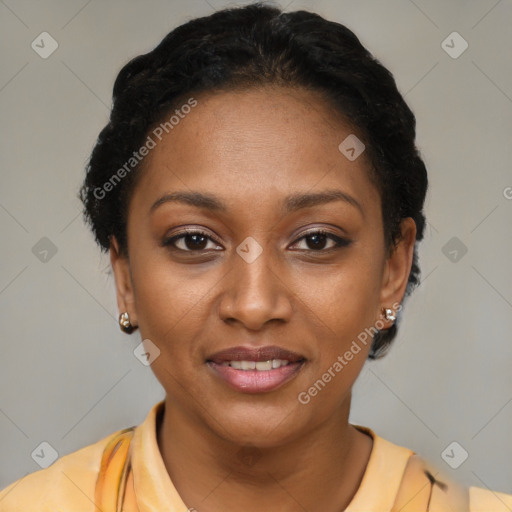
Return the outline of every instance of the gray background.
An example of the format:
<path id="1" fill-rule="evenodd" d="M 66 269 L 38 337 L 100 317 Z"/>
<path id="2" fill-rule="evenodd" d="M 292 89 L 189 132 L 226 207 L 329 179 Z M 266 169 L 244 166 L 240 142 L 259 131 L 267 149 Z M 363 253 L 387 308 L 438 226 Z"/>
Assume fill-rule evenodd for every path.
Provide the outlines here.
<path id="1" fill-rule="evenodd" d="M 351 422 L 372 427 L 379 435 L 417 451 L 459 482 L 512 493 L 512 336 L 512 273 L 510 269 L 512 205 L 512 145 L 511 1 L 381 0 L 311 1 L 284 1 L 285 10 L 309 9 L 347 25 L 394 74 L 398 85 L 418 119 L 418 144 L 429 169 L 430 189 L 427 199 L 428 229 L 421 250 L 422 283 L 405 307 L 401 332 L 390 354 L 381 362 L 367 363 L 355 388 Z M 119 332 L 113 282 L 107 257 L 100 254 L 82 220 L 76 193 L 83 177 L 84 166 L 100 129 L 106 124 L 115 74 L 129 58 L 152 49 L 169 30 L 195 16 L 208 14 L 229 4 L 216 0 L 144 1 L 48 1 L 0 0 L 1 77 L 0 86 L 1 151 L 0 192 L 1 265 L 0 270 L 0 325 L 2 341 L 0 364 L 0 488 L 39 467 L 30 454 L 44 440 L 63 455 L 94 442 L 120 428 L 140 423 L 164 391 L 148 369 L 132 355 L 140 335 L 127 336 Z M 470 454 L 456 471 L 444 462 L 440 453 L 455 440 Z M 48 31 L 60 47 L 44 60 L 30 46 L 42 31 Z M 455 60 L 440 45 L 455 30 L 470 44 L 467 50 Z M 46 236 L 58 250 L 44 257 L 39 240 Z M 461 458 L 458 447 L 451 459 Z M 468 251 L 462 258 L 461 243 Z"/>

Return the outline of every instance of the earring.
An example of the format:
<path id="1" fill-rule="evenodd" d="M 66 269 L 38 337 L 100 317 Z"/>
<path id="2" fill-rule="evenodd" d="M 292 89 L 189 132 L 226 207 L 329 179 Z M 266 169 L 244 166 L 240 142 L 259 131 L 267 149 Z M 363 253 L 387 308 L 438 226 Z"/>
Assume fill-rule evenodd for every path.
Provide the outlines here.
<path id="1" fill-rule="evenodd" d="M 123 312 L 119 317 L 119 324 L 122 331 L 128 334 L 131 334 L 134 330 L 135 328 L 136 327 L 132 325 L 130 321 L 128 312 Z"/>
<path id="2" fill-rule="evenodd" d="M 383 306 L 382 310 L 382 314 L 383 314 L 385 319 L 393 322 L 396 320 L 396 316 L 392 308 L 384 308 Z"/>

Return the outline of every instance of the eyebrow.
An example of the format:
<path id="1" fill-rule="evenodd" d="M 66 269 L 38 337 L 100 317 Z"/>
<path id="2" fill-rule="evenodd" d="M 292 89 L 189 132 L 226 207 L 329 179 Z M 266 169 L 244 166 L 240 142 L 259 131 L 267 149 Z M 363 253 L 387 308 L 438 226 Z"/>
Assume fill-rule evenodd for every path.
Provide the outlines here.
<path id="1" fill-rule="evenodd" d="M 343 201 L 357 208 L 364 217 L 364 211 L 360 203 L 352 196 L 340 190 L 333 189 L 312 193 L 300 193 L 287 196 L 284 201 L 284 209 L 285 213 L 291 213 L 300 209 L 326 204 L 335 201 Z M 187 192 L 183 191 L 166 194 L 160 198 L 153 204 L 149 211 L 151 215 L 160 205 L 170 202 L 177 202 L 182 203 L 216 212 L 225 212 L 229 209 L 220 199 L 213 195 L 199 192 Z"/>

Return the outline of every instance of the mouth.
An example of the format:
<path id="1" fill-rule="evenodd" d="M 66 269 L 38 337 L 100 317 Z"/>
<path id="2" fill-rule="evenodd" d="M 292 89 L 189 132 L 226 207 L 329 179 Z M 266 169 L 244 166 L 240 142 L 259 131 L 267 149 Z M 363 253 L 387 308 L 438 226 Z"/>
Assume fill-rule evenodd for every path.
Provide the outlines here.
<path id="1" fill-rule="evenodd" d="M 213 371 L 213 375 L 220 378 L 232 388 L 245 393 L 260 393 L 272 391 L 280 387 L 295 377 L 303 366 L 306 361 L 304 356 L 277 346 L 270 346 L 255 348 L 239 346 L 216 353 L 206 359 L 206 363 Z"/>

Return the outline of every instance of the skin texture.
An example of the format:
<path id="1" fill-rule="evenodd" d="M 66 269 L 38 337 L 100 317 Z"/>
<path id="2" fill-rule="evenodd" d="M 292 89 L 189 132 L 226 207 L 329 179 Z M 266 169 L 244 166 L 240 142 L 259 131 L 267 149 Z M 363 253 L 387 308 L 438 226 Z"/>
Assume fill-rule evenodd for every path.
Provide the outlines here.
<path id="1" fill-rule="evenodd" d="M 132 324 L 139 327 L 141 339 L 150 339 L 161 351 L 151 368 L 166 391 L 165 411 L 156 436 L 166 468 L 186 505 L 203 512 L 237 509 L 248 511 L 340 511 L 346 507 L 359 487 L 372 447 L 372 439 L 348 424 L 351 389 L 368 355 L 370 342 L 305 406 L 298 401 L 299 393 L 308 390 L 364 330 L 382 319 L 381 310 L 402 300 L 411 266 L 416 227 L 412 218 L 402 220 L 402 238 L 389 258 L 385 247 L 379 194 L 368 178 L 368 163 L 364 153 L 352 163 L 339 151 L 338 145 L 352 132 L 315 93 L 303 90 L 268 87 L 195 96 L 199 104 L 150 152 L 130 202 L 128 216 L 128 259 L 120 255 L 115 237 L 110 250 L 120 312 L 128 311 Z M 205 362 L 214 352 L 241 345 L 256 347 L 274 344 L 300 354 L 307 360 L 293 379 L 271 392 L 251 394 L 232 389 Z M 346 201 L 334 201 L 284 213 L 284 200 L 288 195 L 336 189 L 351 195 L 361 206 L 361 210 Z M 214 211 L 178 202 L 165 202 L 150 212 L 151 205 L 168 192 L 195 191 L 212 194 L 227 205 L 225 211 Z M 242 259 L 235 249 L 250 235 L 264 250 L 252 264 Z M 175 242 L 177 249 L 162 242 L 186 228 L 201 229 L 210 237 L 195 243 L 187 236 Z M 335 250 L 331 239 L 302 238 L 316 227 L 352 242 Z"/>

